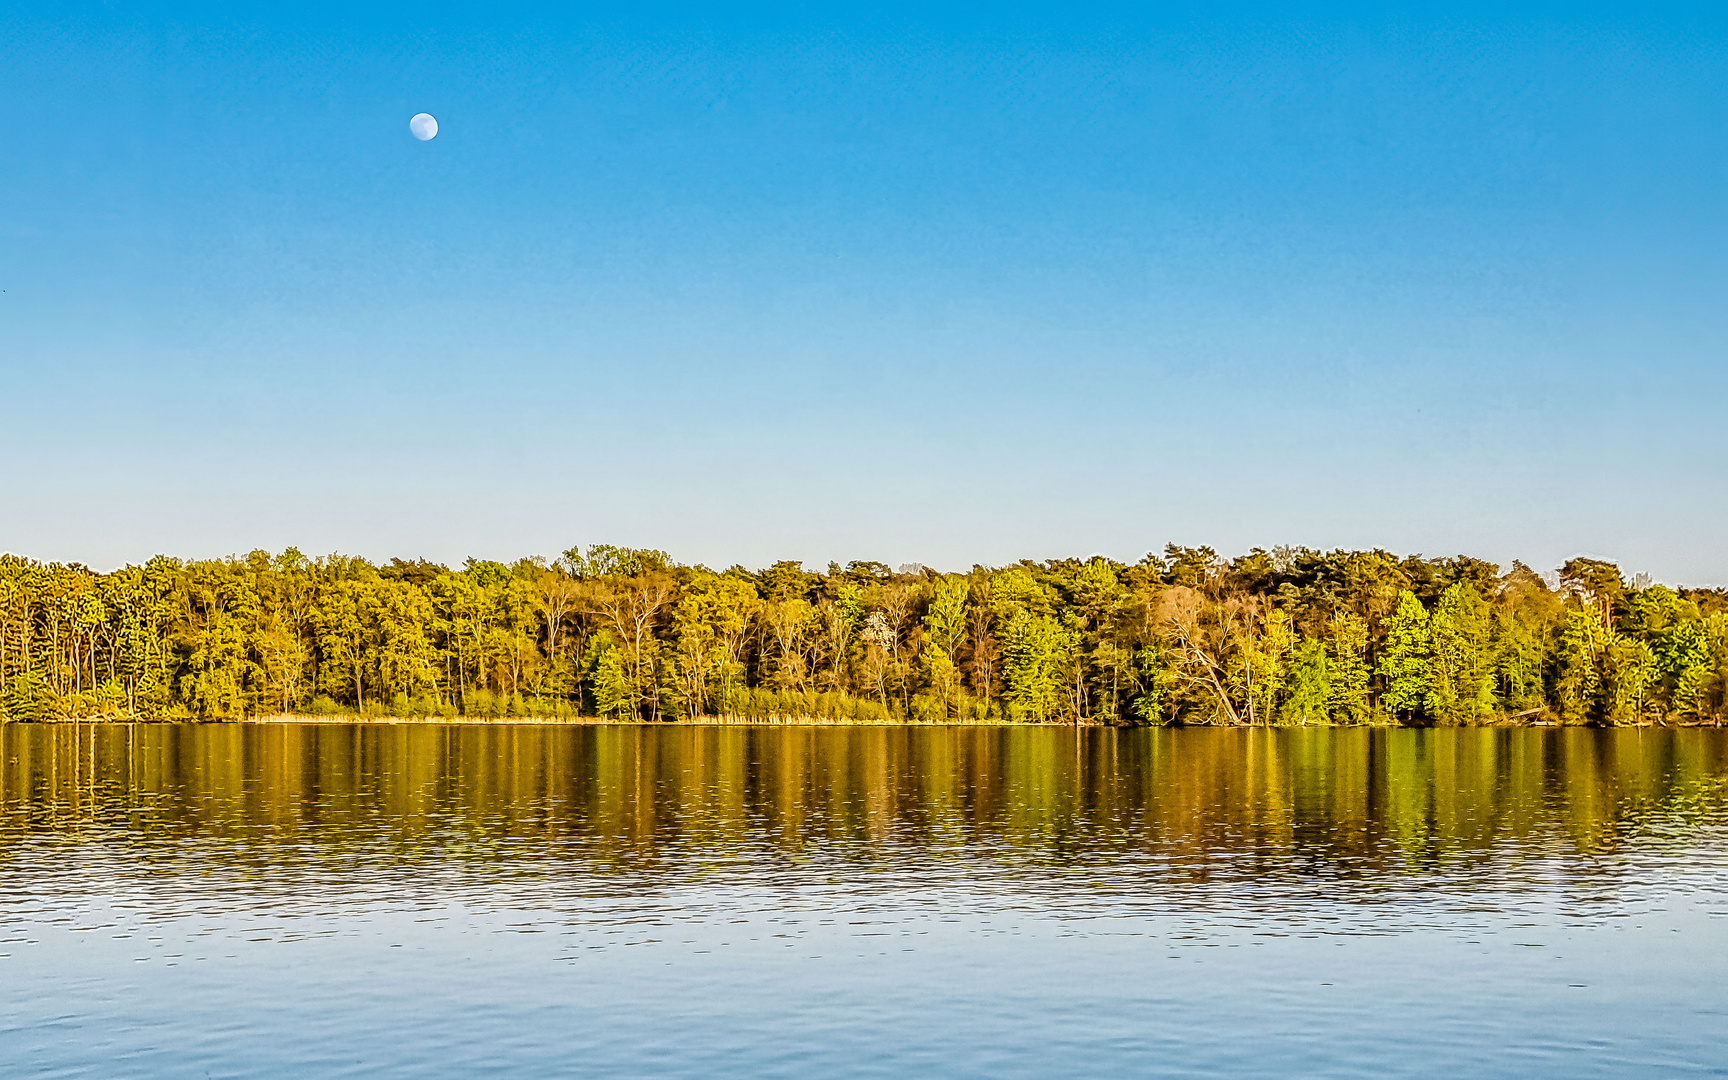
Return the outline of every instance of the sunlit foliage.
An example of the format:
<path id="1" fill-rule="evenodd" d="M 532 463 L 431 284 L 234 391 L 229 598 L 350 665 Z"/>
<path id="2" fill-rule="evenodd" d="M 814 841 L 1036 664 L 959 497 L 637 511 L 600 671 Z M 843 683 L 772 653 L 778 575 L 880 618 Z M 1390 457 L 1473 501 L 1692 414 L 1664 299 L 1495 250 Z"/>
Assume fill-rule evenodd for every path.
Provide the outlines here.
<path id="1" fill-rule="evenodd" d="M 1613 564 L 1577 558 L 1545 578 L 1519 563 L 1506 572 L 1482 560 L 1283 548 L 1223 559 L 1210 548 L 1170 546 L 1129 566 L 1096 556 L 949 573 L 860 561 L 814 573 L 789 560 L 758 571 L 680 565 L 664 552 L 599 545 L 511 563 L 471 560 L 458 569 L 427 562 L 261 552 L 220 560 L 155 559 L 109 573 L 0 555 L 0 717 L 23 721 L 75 718 L 221 719 L 296 713 L 367 716 L 606 717 L 645 723 L 711 717 L 851 722 L 1298 725 L 1391 723 L 1452 726 L 1511 721 L 1606 725 L 1722 722 L 1728 685 L 1728 593 L 1626 581 Z"/>

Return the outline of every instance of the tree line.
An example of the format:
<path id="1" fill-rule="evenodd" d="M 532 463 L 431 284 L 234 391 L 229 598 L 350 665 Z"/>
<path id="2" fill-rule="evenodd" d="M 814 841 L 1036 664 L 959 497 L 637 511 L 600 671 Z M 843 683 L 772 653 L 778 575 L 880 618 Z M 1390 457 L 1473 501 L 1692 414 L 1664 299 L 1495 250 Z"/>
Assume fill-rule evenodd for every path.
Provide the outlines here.
<path id="1" fill-rule="evenodd" d="M 1576 558 L 1548 575 L 1478 560 L 1283 547 L 1222 559 L 1212 548 L 1171 545 L 1131 565 L 1100 557 L 1032 562 L 953 573 L 860 560 L 815 573 L 790 560 L 756 571 L 679 565 L 662 551 L 598 545 L 509 564 L 471 559 L 459 569 L 428 562 L 262 552 L 216 560 L 155 559 L 111 572 L 0 555 L 0 714 L 11 721 L 71 718 L 222 719 L 293 713 L 363 716 L 597 716 L 652 722 L 709 716 L 917 723 L 990 722 L 1255 725 L 1466 724 L 1512 721 L 1576 724 L 1721 723 L 1728 705 L 1728 589 L 1670 589 L 1596 559 Z"/>

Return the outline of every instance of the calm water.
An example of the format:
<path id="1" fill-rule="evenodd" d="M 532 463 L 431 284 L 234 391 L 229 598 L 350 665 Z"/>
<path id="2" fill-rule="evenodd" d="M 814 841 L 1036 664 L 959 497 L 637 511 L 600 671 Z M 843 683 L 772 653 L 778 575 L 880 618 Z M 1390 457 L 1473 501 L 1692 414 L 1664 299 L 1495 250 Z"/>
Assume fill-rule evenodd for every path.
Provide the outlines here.
<path id="1" fill-rule="evenodd" d="M 1728 731 L 1091 731 L 1004 729 L 702 729 L 390 726 L 10 726 L 0 728 L 0 1060 L 7 1075 L 166 1077 L 315 1076 L 890 1076 L 1319 1075 L 1523 1076 L 1728 1075 Z"/>

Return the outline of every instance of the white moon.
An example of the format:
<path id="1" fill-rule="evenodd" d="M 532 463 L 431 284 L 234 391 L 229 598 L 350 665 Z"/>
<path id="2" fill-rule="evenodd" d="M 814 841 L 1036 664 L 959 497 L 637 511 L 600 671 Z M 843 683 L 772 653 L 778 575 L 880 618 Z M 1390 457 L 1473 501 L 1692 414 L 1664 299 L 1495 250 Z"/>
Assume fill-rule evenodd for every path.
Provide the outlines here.
<path id="1" fill-rule="evenodd" d="M 423 141 L 430 140 L 435 137 L 438 131 L 438 123 L 434 117 L 426 113 L 418 113 L 410 119 L 409 124 L 410 133 L 417 139 Z"/>

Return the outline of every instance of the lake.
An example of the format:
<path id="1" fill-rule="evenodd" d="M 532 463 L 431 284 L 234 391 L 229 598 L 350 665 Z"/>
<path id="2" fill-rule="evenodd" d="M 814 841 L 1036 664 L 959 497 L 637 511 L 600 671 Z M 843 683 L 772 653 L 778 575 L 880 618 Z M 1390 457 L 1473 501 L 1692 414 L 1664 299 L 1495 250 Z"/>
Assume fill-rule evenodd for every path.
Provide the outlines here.
<path id="1" fill-rule="evenodd" d="M 7 1075 L 124 1077 L 815 1076 L 1728 1076 L 1728 730 L 1308 730 L 348 725 L 13 725 L 0 727 L 0 1052 Z"/>

